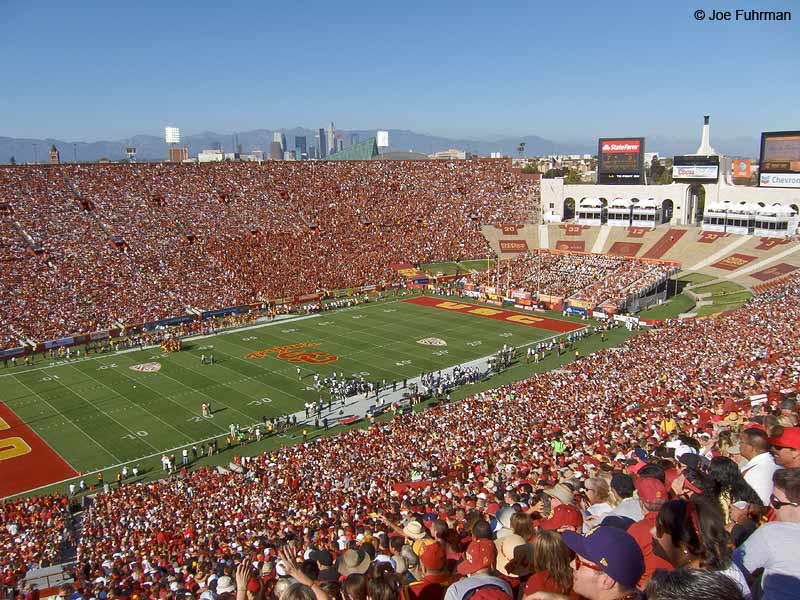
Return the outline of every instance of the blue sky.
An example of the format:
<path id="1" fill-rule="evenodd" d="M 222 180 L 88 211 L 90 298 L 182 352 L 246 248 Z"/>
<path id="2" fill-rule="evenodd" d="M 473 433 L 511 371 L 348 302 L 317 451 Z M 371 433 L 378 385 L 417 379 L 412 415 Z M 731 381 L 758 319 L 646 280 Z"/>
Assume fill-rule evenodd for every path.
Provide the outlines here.
<path id="1" fill-rule="evenodd" d="M 324 125 L 333 120 L 340 129 L 399 128 L 452 137 L 481 137 L 535 134 L 559 141 L 585 140 L 604 135 L 658 134 L 696 138 L 701 115 L 712 114 L 715 137 L 754 136 L 765 130 L 800 129 L 800 70 L 800 3 L 786 0 L 734 2 L 702 0 L 655 3 L 623 0 L 612 2 L 383 2 L 315 1 L 284 3 L 269 1 L 228 3 L 207 1 L 71 2 L 1 0 L 0 54 L 3 58 L 0 100 L 0 137 L 52 137 L 68 140 L 120 139 L 139 133 L 162 135 L 164 124 L 178 125 L 185 133 L 246 131 L 250 129 Z M 719 9 L 793 10 L 790 23 L 695 21 L 693 11 Z"/>

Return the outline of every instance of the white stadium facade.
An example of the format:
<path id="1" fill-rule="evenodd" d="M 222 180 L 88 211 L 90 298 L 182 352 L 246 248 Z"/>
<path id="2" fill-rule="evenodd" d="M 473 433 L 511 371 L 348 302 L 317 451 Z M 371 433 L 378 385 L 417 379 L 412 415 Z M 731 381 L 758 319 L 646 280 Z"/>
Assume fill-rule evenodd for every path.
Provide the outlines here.
<path id="1" fill-rule="evenodd" d="M 656 226 L 661 224 L 702 226 L 703 230 L 770 237 L 790 237 L 798 234 L 800 207 L 800 176 L 761 173 L 761 185 L 796 185 L 797 187 L 762 187 L 735 185 L 732 179 L 732 159 L 718 154 L 710 147 L 708 117 L 706 117 L 700 146 L 693 156 L 707 158 L 718 157 L 718 176 L 711 181 L 676 182 L 665 185 L 613 184 L 565 184 L 563 178 L 541 179 L 541 223 L 561 222 L 569 218 L 582 225 L 637 226 Z M 700 207 L 699 199 L 704 192 L 704 208 Z"/>

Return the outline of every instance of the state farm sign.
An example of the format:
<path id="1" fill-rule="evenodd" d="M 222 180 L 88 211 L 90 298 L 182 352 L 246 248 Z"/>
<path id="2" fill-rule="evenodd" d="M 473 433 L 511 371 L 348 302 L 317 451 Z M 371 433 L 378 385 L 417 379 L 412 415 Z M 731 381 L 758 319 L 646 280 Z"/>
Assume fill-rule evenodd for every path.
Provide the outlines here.
<path id="1" fill-rule="evenodd" d="M 601 153 L 605 154 L 614 153 L 636 153 L 640 152 L 641 145 L 640 140 L 606 140 L 602 142 L 601 149 Z"/>

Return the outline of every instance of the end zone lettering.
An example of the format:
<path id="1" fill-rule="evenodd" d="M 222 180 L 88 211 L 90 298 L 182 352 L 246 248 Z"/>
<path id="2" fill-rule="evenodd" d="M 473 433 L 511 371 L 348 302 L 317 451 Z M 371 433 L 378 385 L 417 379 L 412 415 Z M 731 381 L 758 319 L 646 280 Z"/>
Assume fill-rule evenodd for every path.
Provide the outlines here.
<path id="1" fill-rule="evenodd" d="M 51 448 L 4 403 L 0 402 L 0 474 L 0 498 L 21 493 L 45 485 L 73 477 L 79 474 Z"/>
<path id="2" fill-rule="evenodd" d="M 584 325 L 547 317 L 540 317 L 532 315 L 453 301 L 443 301 L 437 298 L 424 296 L 403 300 L 404 303 L 419 305 L 502 321 L 534 327 L 545 330 L 563 333 L 582 329 Z"/>

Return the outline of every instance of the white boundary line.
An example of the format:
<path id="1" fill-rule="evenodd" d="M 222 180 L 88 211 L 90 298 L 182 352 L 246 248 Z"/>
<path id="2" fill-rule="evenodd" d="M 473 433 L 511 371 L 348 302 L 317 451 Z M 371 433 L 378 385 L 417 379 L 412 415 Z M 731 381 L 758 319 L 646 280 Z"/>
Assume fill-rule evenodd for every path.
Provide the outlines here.
<path id="1" fill-rule="evenodd" d="M 74 427 L 81 432 L 98 447 L 113 458 L 119 461 L 119 458 L 99 443 L 83 429 L 65 415 L 35 390 L 17 378 L 18 383 L 25 387 L 46 404 L 58 415 L 62 417 Z M 71 464 L 62 457 L 61 457 L 70 467 L 77 471 Z M 6 405 L 13 413 L 13 409 L 7 404 Z M 35 433 L 34 429 L 28 425 L 29 428 Z"/>
<path id="2" fill-rule="evenodd" d="M 117 469 L 123 466 L 153 458 L 161 454 L 168 454 L 193 445 L 201 444 L 221 437 L 218 435 L 207 438 L 179 446 L 136 458 L 129 461 L 123 462 L 91 471 L 84 472 L 83 475 L 54 482 L 13 495 L 2 498 L 0 500 L 26 495 L 36 491 L 50 487 L 59 485 L 95 474 L 104 471 Z M 457 366 L 462 367 L 466 365 L 470 365 L 487 360 L 495 354 L 491 354 L 447 367 L 441 371 L 453 370 Z M 515 347 L 516 348 L 523 348 L 551 340 L 566 334 L 562 333 L 558 333 L 551 336 L 532 341 Z M 408 378 L 409 385 L 418 381 L 420 377 Z M 365 398 L 361 398 L 350 404 L 350 406 L 357 402 L 368 400 Z M 303 414 L 303 410 L 292 414 Z M 298 425 L 307 420 L 300 421 L 298 418 Z M 251 424 L 261 424 L 261 420 Z M 588 328 L 588 325 L 583 327 Z"/>
<path id="3" fill-rule="evenodd" d="M 136 458 L 128 461 L 86 472 L 79 476 L 65 479 L 27 490 L 17 494 L 0 498 L 0 500 L 26 495 L 39 490 L 59 485 L 95 474 L 103 471 L 112 470 L 140 461 L 148 460 L 162 454 L 171 453 L 193 445 L 203 444 L 209 441 L 218 439 L 221 435 L 217 435 L 172 448 Z M 248 326 L 240 328 L 236 327 L 223 331 L 217 334 L 209 334 L 183 339 L 190 340 L 213 338 L 223 335 L 227 335 L 255 329 L 317 317 L 324 316 L 325 312 L 273 321 L 271 322 Z M 591 326 L 587 325 L 582 325 L 577 329 L 566 332 L 558 332 L 551 336 L 535 340 L 515 347 L 518 348 L 523 348 L 558 338 L 562 336 L 589 328 Z M 373 304 L 368 304 L 337 310 L 339 312 L 358 310 L 400 302 L 409 299 L 404 297 Z M 134 348 L 122 350 L 111 354 L 84 359 L 87 361 L 110 357 L 117 354 L 122 354 L 129 353 L 141 350 L 156 348 L 161 346 L 154 345 L 141 348 Z M 441 371 L 451 370 L 458 366 L 468 365 L 487 360 L 495 354 L 489 355 L 447 367 Z M 22 372 L 32 372 L 36 370 L 42 370 L 59 366 L 70 366 L 74 363 L 67 363 L 65 364 L 56 364 Z M 85 431 L 73 423 L 74 426 L 79 429 L 99 447 L 112 456 L 115 456 L 88 435 Z M 572 321 L 550 317 L 546 317 L 552 320 L 578 324 Z M 41 398 L 41 396 L 21 381 L 16 380 L 29 389 L 35 394 Z M 414 378 L 408 379 L 408 383 L 413 383 L 419 380 L 419 376 Z M 516 310 L 508 310 L 512 312 L 519 314 L 533 314 Z M 256 421 L 244 426 L 246 427 L 261 423 L 261 421 Z M 74 469 L 70 463 L 59 456 L 64 462 Z M 14 372 L 0 377 L 17 375 Z M 478 306 L 483 305 L 472 302 L 466 302 Z M 302 410 L 297 413 L 289 413 L 292 414 L 304 414 Z M 298 418 L 298 425 L 307 420 L 300 421 Z M 57 409 L 53 409 L 60 414 L 61 414 Z M 432 297 L 440 297 L 433 294 Z M 530 326 L 535 328 L 535 324 Z M 508 309 L 502 308 L 503 311 Z M 42 398 L 45 402 L 50 403 Z M 350 405 L 359 401 L 357 400 Z M 412 298 L 417 296 L 409 296 Z"/>

